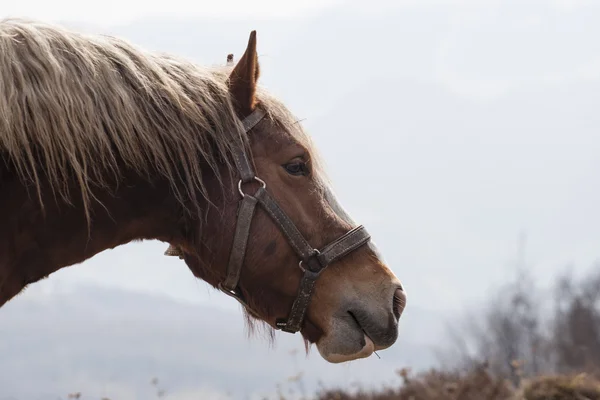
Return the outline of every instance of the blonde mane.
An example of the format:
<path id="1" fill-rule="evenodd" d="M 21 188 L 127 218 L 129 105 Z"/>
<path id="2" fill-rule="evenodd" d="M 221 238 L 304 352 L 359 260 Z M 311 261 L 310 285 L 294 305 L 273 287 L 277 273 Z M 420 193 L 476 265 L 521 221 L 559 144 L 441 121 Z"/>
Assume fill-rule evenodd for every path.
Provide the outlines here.
<path id="1" fill-rule="evenodd" d="M 188 203 L 197 204 L 195 192 L 199 191 L 208 201 L 201 165 L 207 165 L 220 178 L 220 167 L 223 161 L 231 172 L 233 166 L 229 150 L 241 142 L 248 146 L 241 123 L 236 116 L 230 100 L 226 81 L 231 67 L 205 67 L 165 54 L 145 51 L 123 40 L 108 36 L 86 35 L 41 22 L 18 19 L 2 19 L 0 23 L 0 157 L 18 173 L 19 178 L 35 187 L 42 206 L 41 185 L 45 178 L 54 193 L 69 202 L 72 196 L 67 186 L 72 179 L 76 180 L 88 220 L 93 188 L 110 189 L 110 178 L 119 180 L 123 167 L 131 168 L 143 176 L 162 175 L 168 180 L 182 205 Z M 276 120 L 308 148 L 317 163 L 315 148 L 295 118 L 282 103 L 260 87 L 257 98 L 271 118 Z"/>

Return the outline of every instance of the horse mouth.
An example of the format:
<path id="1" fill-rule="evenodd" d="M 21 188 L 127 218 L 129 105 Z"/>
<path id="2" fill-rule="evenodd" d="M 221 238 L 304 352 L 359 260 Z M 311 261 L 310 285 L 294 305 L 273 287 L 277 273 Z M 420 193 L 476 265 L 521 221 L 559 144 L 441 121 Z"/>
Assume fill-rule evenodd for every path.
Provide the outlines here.
<path id="1" fill-rule="evenodd" d="M 382 350 L 387 348 L 393 344 L 397 338 L 398 332 L 398 320 L 396 316 L 396 312 L 390 311 L 386 323 L 374 320 L 370 314 L 360 309 L 355 310 L 348 310 L 347 312 L 355 329 L 359 331 L 364 335 L 360 345 L 365 346 L 369 341 L 375 350 Z"/>
<path id="2" fill-rule="evenodd" d="M 364 335 L 364 339 L 365 343 L 360 343 L 363 347 L 367 345 L 366 341 L 367 339 L 373 343 L 374 343 L 372 339 L 364 329 L 356 316 L 352 311 L 348 311 L 348 313 L 355 324 L 358 330 L 362 331 Z"/>

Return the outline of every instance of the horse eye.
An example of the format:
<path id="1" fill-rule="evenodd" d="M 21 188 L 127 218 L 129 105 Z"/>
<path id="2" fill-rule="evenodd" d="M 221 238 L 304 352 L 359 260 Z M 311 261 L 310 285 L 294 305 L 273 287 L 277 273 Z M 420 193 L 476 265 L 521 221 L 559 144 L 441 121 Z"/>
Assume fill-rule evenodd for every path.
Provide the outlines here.
<path id="1" fill-rule="evenodd" d="M 307 173 L 306 164 L 303 162 L 293 162 L 295 163 L 291 163 L 284 165 L 284 167 L 289 174 L 297 176 L 302 175 L 306 175 Z"/>

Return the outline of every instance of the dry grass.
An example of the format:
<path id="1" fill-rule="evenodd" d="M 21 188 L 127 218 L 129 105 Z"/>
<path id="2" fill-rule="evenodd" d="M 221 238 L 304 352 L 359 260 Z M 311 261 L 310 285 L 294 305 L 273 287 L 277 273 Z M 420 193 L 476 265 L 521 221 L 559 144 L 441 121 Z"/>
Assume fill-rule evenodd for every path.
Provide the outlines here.
<path id="1" fill-rule="evenodd" d="M 513 387 L 508 380 L 493 377 L 486 366 L 482 365 L 466 373 L 443 371 L 434 369 L 412 376 L 409 369 L 397 370 L 400 379 L 396 387 L 384 387 L 378 390 L 371 390 L 347 388 L 338 388 L 322 389 L 313 394 L 299 396 L 303 400 L 600 400 L 600 376 L 587 373 L 558 375 L 545 375 L 522 380 L 519 387 Z M 159 386 L 156 378 L 150 382 L 155 389 L 155 399 L 168 399 L 168 395 Z M 299 397 L 293 394 L 294 390 L 290 391 L 291 397 L 285 396 L 282 385 L 278 385 L 276 400 L 295 400 Z M 78 392 L 67 395 L 67 399 L 74 400 L 82 398 L 82 394 Z M 302 379 L 300 374 L 289 381 L 295 383 Z M 103 398 L 100 400 L 119 400 L 112 398 Z"/>
<path id="2" fill-rule="evenodd" d="M 344 389 L 324 390 L 316 394 L 316 399 L 321 400 L 600 400 L 600 381 L 589 375 L 584 374 L 570 375 L 542 376 L 522 381 L 520 387 L 515 388 L 506 380 L 493 377 L 483 366 L 465 374 L 433 370 L 411 378 L 406 370 L 400 370 L 399 374 L 404 381 L 395 388 L 388 388 L 373 392 L 361 391 L 354 393 L 349 392 Z"/>
<path id="3" fill-rule="evenodd" d="M 570 376 L 545 376 L 534 379 L 530 382 L 524 384 L 522 388 L 513 396 L 513 400 L 560 400 L 564 399 L 585 400 L 600 400 L 600 381 L 586 374 L 581 374 Z"/>

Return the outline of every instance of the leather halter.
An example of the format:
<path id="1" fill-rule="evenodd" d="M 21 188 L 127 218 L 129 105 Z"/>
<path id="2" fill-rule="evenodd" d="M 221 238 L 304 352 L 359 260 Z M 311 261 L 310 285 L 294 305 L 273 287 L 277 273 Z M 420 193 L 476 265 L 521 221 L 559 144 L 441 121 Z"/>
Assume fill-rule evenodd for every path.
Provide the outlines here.
<path id="1" fill-rule="evenodd" d="M 288 319 L 276 319 L 276 328 L 286 332 L 293 333 L 300 331 L 305 314 L 311 299 L 317 278 L 328 265 L 362 246 L 370 240 L 370 236 L 362 225 L 352 229 L 320 250 L 313 248 L 302 235 L 292 221 L 269 194 L 266 188 L 266 183 L 255 174 L 243 146 L 234 149 L 234 160 L 239 173 L 238 189 L 242 198 L 238 206 L 236 227 L 225 280 L 218 284 L 218 288 L 223 292 L 239 301 L 251 314 L 258 316 L 247 304 L 238 288 L 238 283 L 244 259 L 252 221 L 257 204 L 261 206 L 281 230 L 300 259 L 298 266 L 304 273 Z M 260 108 L 256 108 L 253 112 L 242 121 L 245 135 L 264 118 L 266 112 Z M 257 182 L 261 185 L 253 196 L 243 192 L 242 186 L 253 181 Z M 166 254 L 177 254 L 170 248 Z"/>

